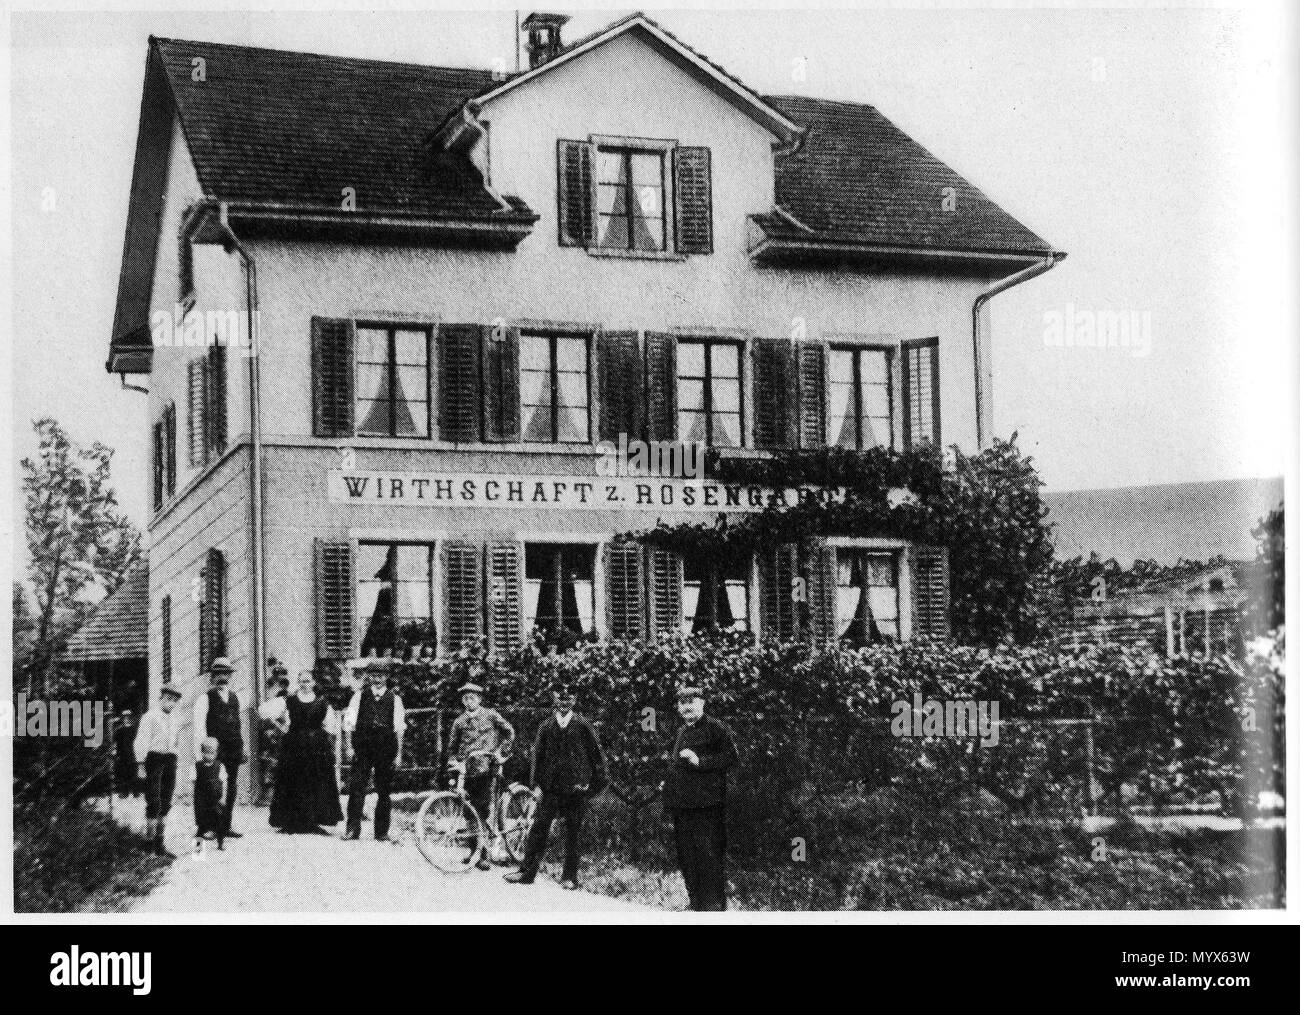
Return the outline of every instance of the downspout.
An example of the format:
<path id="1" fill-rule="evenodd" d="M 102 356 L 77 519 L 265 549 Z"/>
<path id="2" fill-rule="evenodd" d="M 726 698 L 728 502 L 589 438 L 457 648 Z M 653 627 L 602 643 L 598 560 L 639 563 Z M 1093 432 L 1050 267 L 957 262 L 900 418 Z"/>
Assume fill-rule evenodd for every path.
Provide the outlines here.
<path id="1" fill-rule="evenodd" d="M 986 447 L 987 429 L 991 429 L 991 422 L 986 424 L 984 404 L 985 393 L 982 376 L 983 370 L 980 313 L 987 302 L 996 295 L 1047 272 L 1067 256 L 1062 252 L 1052 251 L 1042 260 L 992 285 L 977 296 L 972 307 L 972 330 L 975 394 L 976 447 L 981 451 Z"/>
<path id="2" fill-rule="evenodd" d="M 262 442 L 260 408 L 260 345 L 257 278 L 255 261 L 238 239 L 229 225 L 228 204 L 223 201 L 218 204 L 219 227 L 224 235 L 226 250 L 239 254 L 245 270 L 246 297 L 249 325 L 249 350 L 248 363 L 250 427 L 250 497 L 252 540 L 253 649 L 250 667 L 250 702 L 254 715 L 260 703 L 260 681 L 265 641 L 264 537 L 262 485 Z M 260 775 L 257 750 L 250 750 L 250 799 Z"/>

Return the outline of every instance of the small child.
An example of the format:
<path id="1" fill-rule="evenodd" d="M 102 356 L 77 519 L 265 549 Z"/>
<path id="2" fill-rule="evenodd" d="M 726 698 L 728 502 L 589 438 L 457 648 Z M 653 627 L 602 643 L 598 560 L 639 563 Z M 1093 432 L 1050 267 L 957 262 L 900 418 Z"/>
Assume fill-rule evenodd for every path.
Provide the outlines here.
<path id="1" fill-rule="evenodd" d="M 224 850 L 224 795 L 222 782 L 223 772 L 217 758 L 219 744 L 215 738 L 209 737 L 203 740 L 201 746 L 201 758 L 195 765 L 194 804 L 197 837 L 207 839 L 216 838 L 218 850 Z"/>

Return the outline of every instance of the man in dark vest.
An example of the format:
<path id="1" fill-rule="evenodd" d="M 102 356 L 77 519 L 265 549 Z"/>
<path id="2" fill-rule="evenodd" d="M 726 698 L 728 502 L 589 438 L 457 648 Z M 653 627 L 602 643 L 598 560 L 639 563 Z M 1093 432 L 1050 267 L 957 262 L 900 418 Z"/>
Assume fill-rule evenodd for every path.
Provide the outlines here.
<path id="1" fill-rule="evenodd" d="M 193 729 L 194 753 L 196 763 L 202 760 L 202 742 L 209 736 L 218 742 L 217 760 L 225 772 L 226 782 L 224 813 L 222 818 L 224 837 L 240 838 L 241 834 L 230 829 L 238 787 L 237 774 L 240 766 L 248 760 L 242 730 L 242 717 L 239 699 L 229 686 L 233 669 L 229 659 L 223 656 L 214 660 L 210 668 L 210 689 L 207 694 L 199 697 L 195 705 Z"/>
<path id="2" fill-rule="evenodd" d="M 739 760 L 733 735 L 725 724 L 704 714 L 703 690 L 695 687 L 682 687 L 677 694 L 678 710 L 683 722 L 668 758 L 668 774 L 662 788 L 662 807 L 672 815 L 679 864 L 693 911 L 721 911 L 726 909 L 725 853 L 726 849 L 725 806 L 727 770 Z"/>
<path id="3" fill-rule="evenodd" d="M 344 731 L 351 735 L 352 760 L 349 778 L 349 794 L 345 840 L 359 839 L 364 800 L 372 770 L 377 798 L 374 816 L 375 841 L 388 841 L 391 807 L 390 796 L 393 771 L 399 761 L 405 722 L 404 709 L 399 696 L 387 686 L 387 672 L 379 666 L 368 671 L 368 683 L 353 695 L 344 717 Z"/>
<path id="4" fill-rule="evenodd" d="M 533 748 L 531 785 L 541 796 L 527 841 L 524 860 L 519 871 L 506 875 L 506 881 L 518 884 L 533 884 L 545 850 L 551 826 L 557 816 L 565 821 L 565 856 L 561 884 L 567 891 L 579 888 L 580 835 L 588 798 L 598 794 L 608 783 L 606 762 L 595 729 L 588 720 L 574 712 L 575 697 L 567 685 L 561 685 L 554 693 L 555 713 L 541 724 Z"/>

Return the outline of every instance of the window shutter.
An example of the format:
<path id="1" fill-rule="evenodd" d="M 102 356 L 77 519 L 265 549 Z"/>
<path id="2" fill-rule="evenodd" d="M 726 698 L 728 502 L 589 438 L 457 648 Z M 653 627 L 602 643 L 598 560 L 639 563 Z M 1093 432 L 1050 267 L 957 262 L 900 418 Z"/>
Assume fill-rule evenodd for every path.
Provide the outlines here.
<path id="1" fill-rule="evenodd" d="M 207 439 L 205 425 L 206 416 L 207 362 L 205 358 L 198 358 L 188 363 L 188 440 L 189 462 L 191 468 L 201 468 L 207 464 Z"/>
<path id="2" fill-rule="evenodd" d="M 162 420 L 154 424 L 152 452 L 153 463 L 153 507 L 156 512 L 162 508 L 164 496 L 164 479 L 165 443 Z"/>
<path id="3" fill-rule="evenodd" d="M 797 406 L 798 386 L 795 374 L 794 344 L 785 339 L 758 338 L 753 343 L 754 373 L 754 445 L 762 450 L 792 446 L 797 436 Z"/>
<path id="4" fill-rule="evenodd" d="M 223 555 L 218 549 L 208 549 L 202 575 L 203 601 L 201 609 L 200 640 L 200 664 L 202 673 L 207 673 L 215 659 L 225 653 L 225 564 Z"/>
<path id="5" fill-rule="evenodd" d="M 949 636 L 949 605 L 950 593 L 948 551 L 946 547 L 921 546 L 912 546 L 911 563 L 912 636 L 945 641 Z"/>
<path id="6" fill-rule="evenodd" d="M 836 551 L 834 547 L 821 543 L 814 546 L 809 554 L 806 567 L 808 623 L 806 633 L 814 644 L 824 646 L 833 645 L 837 638 L 836 593 Z"/>
<path id="7" fill-rule="evenodd" d="M 452 651 L 476 645 L 482 637 L 481 573 L 479 546 L 466 542 L 450 542 L 444 545 L 444 568 L 446 587 L 446 617 L 444 625 L 446 649 Z"/>
<path id="8" fill-rule="evenodd" d="M 168 497 L 174 495 L 176 487 L 177 467 L 176 432 L 176 411 L 174 402 L 168 404 L 164 414 L 165 434 L 165 466 L 166 490 Z"/>
<path id="9" fill-rule="evenodd" d="M 759 555 L 760 606 L 761 634 L 763 638 L 772 638 L 784 641 L 795 640 L 798 636 L 798 620 L 793 597 L 793 581 L 797 574 L 797 546 L 793 544 L 781 544 L 765 548 Z"/>
<path id="10" fill-rule="evenodd" d="M 682 625 L 682 589 L 683 571 L 681 557 L 674 552 L 665 548 L 652 546 L 646 550 L 649 565 L 650 617 L 653 632 L 656 637 L 680 632 Z"/>
<path id="11" fill-rule="evenodd" d="M 640 364 L 639 335 L 634 331 L 621 332 L 601 332 L 596 339 L 597 365 L 597 381 L 600 393 L 599 440 L 618 443 L 620 434 L 626 434 L 628 440 L 640 439 L 642 432 L 642 391 Z"/>
<path id="12" fill-rule="evenodd" d="M 353 366 L 355 328 L 353 321 L 312 317 L 312 332 L 313 435 L 320 437 L 351 437 L 354 429 Z"/>
<path id="13" fill-rule="evenodd" d="M 521 585 L 521 568 L 522 548 L 518 542 L 493 542 L 488 545 L 490 640 L 490 651 L 495 654 L 510 653 L 522 646 Z"/>
<path id="14" fill-rule="evenodd" d="M 605 551 L 606 601 L 606 628 L 611 638 L 640 639 L 645 636 L 645 614 L 641 576 L 642 548 L 632 540 L 607 544 Z"/>
<path id="15" fill-rule="evenodd" d="M 651 332 L 646 334 L 646 392 L 647 436 L 649 440 L 662 440 L 671 441 L 676 439 L 676 337 L 671 334 Z"/>
<path id="16" fill-rule="evenodd" d="M 481 361 L 482 327 L 476 324 L 443 324 L 438 330 L 440 392 L 439 397 L 439 439 L 452 442 L 475 442 L 480 439 Z"/>
<path id="17" fill-rule="evenodd" d="M 500 328 L 489 326 L 483 329 L 484 333 L 482 343 L 484 398 L 484 440 L 492 442 L 517 442 L 520 438 L 520 421 L 519 330 L 515 328 Z"/>
<path id="18" fill-rule="evenodd" d="M 797 344 L 796 350 L 798 375 L 799 443 L 801 448 L 815 448 L 825 446 L 827 425 L 826 412 L 826 352 L 823 343 L 812 341 L 804 341 Z"/>
<path id="19" fill-rule="evenodd" d="M 675 149 L 673 159 L 674 177 L 676 244 L 679 254 L 710 254 L 713 250 L 711 195 L 711 152 L 706 147 L 680 147 Z"/>
<path id="20" fill-rule="evenodd" d="M 931 439 L 936 446 L 941 445 L 940 419 L 938 343 L 936 339 L 927 339 L 922 341 L 901 343 L 901 367 L 903 394 L 903 425 L 904 447 L 910 449 Z"/>
<path id="21" fill-rule="evenodd" d="M 164 684 L 172 680 L 171 611 L 172 602 L 169 594 L 162 597 L 161 608 L 161 679 Z"/>
<path id="22" fill-rule="evenodd" d="M 316 632 L 318 659 L 348 659 L 354 655 L 353 642 L 355 627 L 353 613 L 353 562 L 351 545 L 346 542 L 335 543 L 317 539 L 315 545 Z"/>
<path id="23" fill-rule="evenodd" d="M 595 145 L 586 142 L 566 140 L 558 140 L 558 177 L 557 181 L 559 240 L 561 246 L 590 247 L 595 241 Z"/>
<path id="24" fill-rule="evenodd" d="M 226 346 L 217 344 L 210 347 L 208 355 L 207 382 L 208 404 L 206 412 L 210 452 L 210 457 L 215 458 L 224 452 L 227 443 L 226 358 Z"/>

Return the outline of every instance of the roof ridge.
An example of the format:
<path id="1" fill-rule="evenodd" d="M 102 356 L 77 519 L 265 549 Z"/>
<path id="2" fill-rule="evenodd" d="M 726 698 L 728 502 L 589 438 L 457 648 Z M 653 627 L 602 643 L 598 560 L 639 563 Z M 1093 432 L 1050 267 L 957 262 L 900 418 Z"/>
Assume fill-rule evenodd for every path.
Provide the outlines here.
<path id="1" fill-rule="evenodd" d="M 199 46 L 301 57 L 355 64 L 381 65 L 391 67 L 403 67 L 423 71 L 442 71 L 460 74 L 493 76 L 501 73 L 490 68 L 468 67 L 456 67 L 438 64 L 430 64 L 370 57 L 323 53 L 312 51 L 206 40 L 196 40 L 152 35 L 148 37 L 151 44 L 158 43 L 177 45 Z M 515 76 L 513 72 L 507 72 L 506 79 Z"/>

